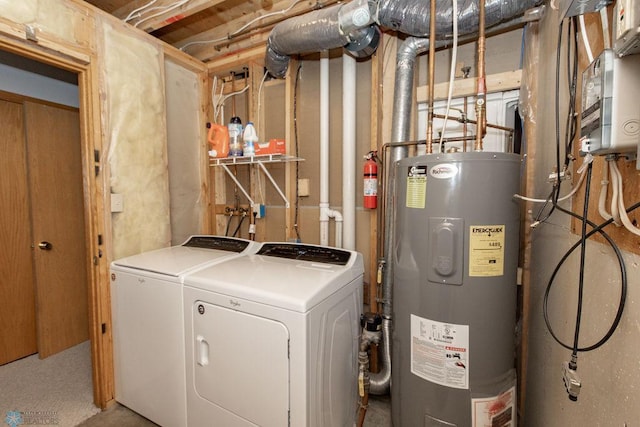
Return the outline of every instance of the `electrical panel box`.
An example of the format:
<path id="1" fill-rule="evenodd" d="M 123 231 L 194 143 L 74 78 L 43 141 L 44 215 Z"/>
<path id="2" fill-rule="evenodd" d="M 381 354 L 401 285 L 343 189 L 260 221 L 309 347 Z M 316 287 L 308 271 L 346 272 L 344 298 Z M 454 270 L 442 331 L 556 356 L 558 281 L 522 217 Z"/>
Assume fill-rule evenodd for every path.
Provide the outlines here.
<path id="1" fill-rule="evenodd" d="M 561 16 L 564 18 L 582 15 L 584 14 L 598 11 L 612 2 L 612 0 L 561 0 L 560 4 L 561 6 L 560 8 L 562 12 Z"/>
<path id="2" fill-rule="evenodd" d="M 605 49 L 589 66 L 583 73 L 582 82 L 581 145 L 581 152 L 596 155 L 636 151 L 640 140 L 640 54 L 619 58 L 613 50 Z"/>
<path id="3" fill-rule="evenodd" d="M 640 53 L 640 0 L 618 0 L 614 9 L 613 24 L 614 30 L 613 32 L 615 40 L 614 48 L 619 56 Z"/>

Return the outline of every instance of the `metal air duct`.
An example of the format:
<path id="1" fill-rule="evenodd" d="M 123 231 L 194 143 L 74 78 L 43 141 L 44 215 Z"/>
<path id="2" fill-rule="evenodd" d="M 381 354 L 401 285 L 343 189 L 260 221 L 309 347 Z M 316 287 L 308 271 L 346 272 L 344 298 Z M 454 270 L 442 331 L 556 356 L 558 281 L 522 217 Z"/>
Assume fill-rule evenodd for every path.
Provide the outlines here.
<path id="1" fill-rule="evenodd" d="M 275 26 L 268 39 L 265 63 L 268 70 L 275 77 L 281 78 L 285 76 L 290 55 L 313 52 L 342 47 L 349 49 L 357 56 L 374 53 L 379 40 L 378 31 L 374 24 L 409 35 L 419 37 L 428 37 L 430 26 L 430 3 L 423 0 L 382 0 L 376 1 L 356 0 L 349 3 L 334 6 L 289 19 Z M 541 4 L 543 0 L 486 0 L 486 26 L 490 27 L 523 14 L 527 10 Z M 460 35 L 476 33 L 478 26 L 478 2 L 470 0 L 458 0 L 458 26 Z M 450 0 L 436 0 L 436 39 L 444 39 L 452 36 L 452 8 Z"/>

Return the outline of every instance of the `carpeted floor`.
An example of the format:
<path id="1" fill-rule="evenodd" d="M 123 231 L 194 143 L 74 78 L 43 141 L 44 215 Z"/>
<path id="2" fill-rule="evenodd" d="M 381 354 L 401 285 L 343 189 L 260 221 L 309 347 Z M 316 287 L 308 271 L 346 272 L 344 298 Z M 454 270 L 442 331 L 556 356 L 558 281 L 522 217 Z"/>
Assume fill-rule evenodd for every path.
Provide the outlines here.
<path id="1" fill-rule="evenodd" d="M 118 404 L 102 412 L 91 402 L 93 398 L 89 341 L 43 360 L 38 359 L 37 354 L 0 367 L 0 425 L 14 427 L 25 425 L 56 425 L 63 427 L 158 427 L 154 423 Z M 364 427 L 390 427 L 390 404 L 388 396 L 371 396 Z"/>
<path id="2" fill-rule="evenodd" d="M 43 360 L 39 359 L 37 354 L 19 360 L 0 367 L 0 424 L 12 427 L 23 425 L 57 425 L 61 427 L 73 427 L 101 411 L 93 403 L 93 393 L 91 373 L 91 362 L 89 340 L 78 345 Z"/>
<path id="3" fill-rule="evenodd" d="M 154 423 L 121 405 L 115 403 L 115 405 L 83 422 L 77 427 L 157 427 L 157 424 Z"/>
<path id="4" fill-rule="evenodd" d="M 117 404 L 112 407 L 96 415 L 79 425 L 78 427 L 157 427 L 157 425 L 143 417 L 123 406 Z M 391 427 L 390 406 L 390 401 L 389 396 L 370 396 L 369 405 L 365 418 L 364 427 Z"/>

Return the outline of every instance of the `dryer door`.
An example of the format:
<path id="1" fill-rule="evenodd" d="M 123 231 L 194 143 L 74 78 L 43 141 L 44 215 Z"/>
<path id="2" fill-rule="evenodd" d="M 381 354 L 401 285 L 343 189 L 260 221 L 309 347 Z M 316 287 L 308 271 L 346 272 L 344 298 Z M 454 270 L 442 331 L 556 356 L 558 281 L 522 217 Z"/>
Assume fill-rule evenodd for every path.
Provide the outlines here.
<path id="1" fill-rule="evenodd" d="M 288 425 L 289 409 L 289 360 L 288 349 L 289 333 L 285 325 L 279 322 L 196 300 L 193 312 L 194 364 L 194 385 L 197 393 L 202 398 L 248 421 L 248 425 L 283 427 Z M 217 425 L 215 420 L 211 420 L 211 425 Z"/>

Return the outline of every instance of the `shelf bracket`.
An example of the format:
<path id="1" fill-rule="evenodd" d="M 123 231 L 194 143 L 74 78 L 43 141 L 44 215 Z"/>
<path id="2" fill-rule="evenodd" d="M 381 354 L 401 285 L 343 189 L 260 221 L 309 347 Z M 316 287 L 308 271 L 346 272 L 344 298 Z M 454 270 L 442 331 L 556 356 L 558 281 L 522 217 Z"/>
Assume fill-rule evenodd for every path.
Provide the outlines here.
<path id="1" fill-rule="evenodd" d="M 261 161 L 257 161 L 254 163 L 257 163 L 263 172 L 267 177 L 270 181 L 285 203 L 287 210 L 290 206 L 290 202 L 285 195 L 279 187 L 274 179 L 267 169 Z"/>
<path id="2" fill-rule="evenodd" d="M 235 183 L 236 185 L 241 191 L 248 200 L 252 209 L 253 210 L 255 203 L 254 201 L 247 192 L 242 185 L 237 179 L 227 166 L 226 164 L 220 164 L 220 165 Z"/>

